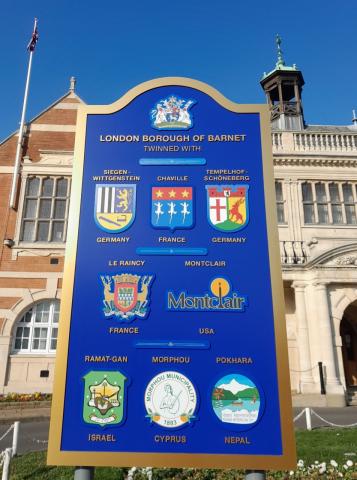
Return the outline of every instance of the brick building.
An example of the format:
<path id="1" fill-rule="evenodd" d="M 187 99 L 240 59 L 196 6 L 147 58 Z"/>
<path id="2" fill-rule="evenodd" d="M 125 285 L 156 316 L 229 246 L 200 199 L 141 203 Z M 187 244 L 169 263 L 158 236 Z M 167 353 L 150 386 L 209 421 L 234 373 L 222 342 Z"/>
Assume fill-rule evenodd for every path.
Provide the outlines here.
<path id="1" fill-rule="evenodd" d="M 82 101 L 75 92 L 75 79 L 71 78 L 69 91 L 28 123 L 23 145 L 21 170 L 17 188 L 16 209 L 8 209 L 18 134 L 14 133 L 0 143 L 0 239 L 0 393 L 15 392 L 51 391 L 52 387 L 64 254 L 67 224 L 77 109 Z"/>

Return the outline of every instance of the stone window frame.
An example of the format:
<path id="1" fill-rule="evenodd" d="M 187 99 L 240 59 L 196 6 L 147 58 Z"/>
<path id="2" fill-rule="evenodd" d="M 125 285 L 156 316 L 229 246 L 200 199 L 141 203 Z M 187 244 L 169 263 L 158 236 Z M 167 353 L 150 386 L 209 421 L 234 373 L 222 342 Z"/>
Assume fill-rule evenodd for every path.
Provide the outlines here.
<path id="1" fill-rule="evenodd" d="M 66 240 L 70 199 L 71 183 L 71 178 L 65 175 L 37 174 L 30 175 L 29 175 L 24 179 L 23 192 L 23 197 L 21 202 L 20 225 L 18 243 L 22 245 L 25 244 L 38 245 L 45 244 L 64 245 Z M 34 223 L 35 233 L 36 238 L 38 234 L 39 225 L 41 221 L 39 214 L 41 202 L 50 201 L 50 209 L 49 216 L 42 219 L 45 224 L 45 222 L 49 224 L 49 228 L 47 236 L 47 240 L 39 240 L 27 241 L 22 239 L 24 232 L 24 226 L 25 222 L 30 221 Z M 56 221 L 63 223 L 63 227 L 64 237 L 62 241 L 51 240 L 53 233 Z M 36 202 L 36 212 L 35 216 L 29 219 L 25 218 L 25 205 L 27 201 L 32 201 L 32 200 Z M 65 211 L 63 220 L 60 218 L 56 219 L 54 210 L 56 201 L 65 201 Z M 61 197 L 57 195 L 57 189 L 58 181 L 63 179 L 67 180 L 67 191 L 65 196 Z M 39 181 L 38 191 L 36 195 L 29 194 L 28 189 L 29 182 L 37 178 Z M 52 193 L 45 195 L 42 191 L 42 189 L 44 182 L 49 179 L 53 180 Z"/>
<path id="2" fill-rule="evenodd" d="M 73 189 L 72 180 L 73 150 L 46 150 L 39 149 L 39 160 L 33 161 L 27 154 L 23 157 L 19 195 L 14 236 L 13 238 L 14 244 L 11 249 L 11 259 L 15 260 L 20 256 L 64 256 L 65 246 L 65 242 L 36 242 L 32 243 L 26 242 L 20 242 L 20 234 L 24 203 L 26 181 L 28 176 L 41 176 L 64 177 L 69 178 L 71 183 L 70 192 Z"/>
<path id="3" fill-rule="evenodd" d="M 59 319 L 60 303 L 59 299 L 46 299 L 34 303 L 26 309 L 15 323 L 13 329 L 13 337 L 11 351 L 11 355 L 21 355 L 56 354 Z M 44 311 L 42 308 L 48 306 L 48 320 L 43 322 Z M 40 348 L 42 343 L 45 342 L 45 348 Z M 24 342 L 27 345 L 24 347 Z"/>
<path id="4" fill-rule="evenodd" d="M 279 179 L 275 179 L 275 193 L 276 201 L 277 219 L 278 225 L 287 225 L 286 204 L 286 200 L 285 183 L 283 180 Z M 277 186 L 278 184 L 281 188 L 281 196 L 279 199 L 278 195 Z M 281 216 L 283 219 L 283 221 L 278 220 Z"/>
<path id="5" fill-rule="evenodd" d="M 306 226 L 318 226 L 351 227 L 357 226 L 357 182 L 344 180 L 320 180 L 322 179 L 310 180 L 305 179 L 300 181 L 300 194 L 303 208 L 302 213 L 303 224 Z M 353 202 L 349 199 L 346 202 L 346 187 L 351 187 Z M 304 185 L 308 186 L 311 193 L 311 198 L 304 197 Z M 307 208 L 312 209 L 311 221 L 307 221 Z M 334 199 L 332 187 L 337 186 L 337 191 L 338 195 Z M 319 197 L 318 192 L 319 188 L 323 195 Z M 348 215 L 347 212 L 348 207 L 350 211 Z M 320 189 L 323 185 L 323 191 Z"/>

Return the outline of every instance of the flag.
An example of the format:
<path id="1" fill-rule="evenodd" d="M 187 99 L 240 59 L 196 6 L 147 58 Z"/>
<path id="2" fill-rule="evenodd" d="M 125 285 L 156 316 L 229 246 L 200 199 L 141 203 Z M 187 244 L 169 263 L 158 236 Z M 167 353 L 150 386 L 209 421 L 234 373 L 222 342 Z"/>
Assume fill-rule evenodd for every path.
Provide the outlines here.
<path id="1" fill-rule="evenodd" d="M 35 49 L 39 36 L 37 28 L 37 18 L 35 18 L 34 30 L 33 31 L 31 39 L 27 47 L 27 50 L 31 52 L 33 52 Z"/>

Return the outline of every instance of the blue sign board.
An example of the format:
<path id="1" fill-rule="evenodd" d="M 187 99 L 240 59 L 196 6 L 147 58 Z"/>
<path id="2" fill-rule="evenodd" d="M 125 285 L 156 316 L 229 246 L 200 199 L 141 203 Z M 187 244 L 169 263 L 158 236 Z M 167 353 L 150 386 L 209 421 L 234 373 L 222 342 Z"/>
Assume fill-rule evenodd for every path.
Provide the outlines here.
<path id="1" fill-rule="evenodd" d="M 170 78 L 155 80 L 139 86 L 111 106 L 83 106 L 79 113 L 74 160 L 73 187 L 60 320 L 60 329 L 48 461 L 53 464 L 82 465 L 118 465 L 234 468 L 291 468 L 295 462 L 285 329 L 267 106 L 234 104 L 206 84 L 188 79 Z"/>

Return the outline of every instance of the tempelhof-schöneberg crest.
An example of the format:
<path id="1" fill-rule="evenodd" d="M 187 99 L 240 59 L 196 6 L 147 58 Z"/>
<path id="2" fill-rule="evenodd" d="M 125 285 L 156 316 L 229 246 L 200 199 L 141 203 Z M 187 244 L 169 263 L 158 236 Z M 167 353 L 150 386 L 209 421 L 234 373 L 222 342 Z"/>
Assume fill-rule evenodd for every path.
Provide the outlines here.
<path id="1" fill-rule="evenodd" d="M 155 275 L 139 275 L 128 273 L 122 273 L 113 276 L 109 275 L 101 275 L 100 278 L 103 285 L 103 312 L 106 317 L 116 316 L 119 320 L 126 321 L 132 320 L 136 317 L 142 318 L 146 318 L 149 312 L 150 294 L 150 287 Z"/>
<path id="2" fill-rule="evenodd" d="M 157 129 L 170 130 L 190 129 L 193 125 L 192 115 L 188 110 L 197 102 L 192 99 L 183 99 L 176 95 L 171 95 L 165 99 L 159 100 L 154 108 L 150 112 L 152 127 Z"/>
<path id="3" fill-rule="evenodd" d="M 152 378 L 146 388 L 144 400 L 148 418 L 153 422 L 162 427 L 169 428 L 176 428 L 192 422 L 195 418 L 195 412 L 197 405 L 197 396 L 195 388 L 189 379 L 184 375 L 175 371 L 164 371 Z"/>

